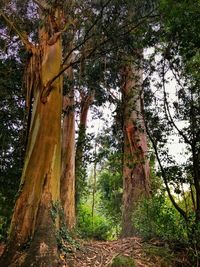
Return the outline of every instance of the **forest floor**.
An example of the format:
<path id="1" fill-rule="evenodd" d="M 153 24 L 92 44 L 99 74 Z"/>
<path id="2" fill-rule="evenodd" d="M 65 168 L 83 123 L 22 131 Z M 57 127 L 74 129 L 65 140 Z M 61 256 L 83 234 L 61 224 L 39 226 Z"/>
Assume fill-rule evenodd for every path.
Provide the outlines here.
<path id="1" fill-rule="evenodd" d="M 69 243 L 63 242 L 61 249 L 60 258 L 62 267 L 185 267 L 191 266 L 187 259 L 187 255 L 184 251 L 180 251 L 175 253 L 171 251 L 167 245 L 157 240 L 151 240 L 151 242 L 144 242 L 141 238 L 137 237 L 127 238 L 119 239 L 115 241 L 95 241 L 91 240 L 89 241 L 79 240 L 74 242 L 73 244 Z M 2 254 L 5 246 L 4 244 L 0 244 L 0 255 Z"/>
<path id="2" fill-rule="evenodd" d="M 121 239 L 114 241 L 80 241 L 80 246 L 77 250 L 74 247 L 65 245 L 67 250 L 71 250 L 71 252 L 61 254 L 61 259 L 63 263 L 63 267 L 127 267 L 131 266 L 140 267 L 175 267 L 190 266 L 189 262 L 187 262 L 186 254 L 182 252 L 173 253 L 165 244 L 155 240 L 147 243 L 140 238 L 136 237 L 128 238 Z"/>

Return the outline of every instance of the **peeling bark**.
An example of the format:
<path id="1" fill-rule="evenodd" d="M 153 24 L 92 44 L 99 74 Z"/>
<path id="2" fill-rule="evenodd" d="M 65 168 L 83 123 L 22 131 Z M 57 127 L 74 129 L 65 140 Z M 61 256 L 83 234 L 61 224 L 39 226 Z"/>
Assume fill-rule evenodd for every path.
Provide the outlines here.
<path id="1" fill-rule="evenodd" d="M 41 57 L 37 57 L 38 69 L 29 67 L 30 72 L 27 81 L 28 90 L 33 90 L 33 105 L 31 123 L 29 131 L 28 141 L 23 170 L 21 179 L 21 183 L 12 218 L 8 244 L 4 254 L 1 259 L 0 266 L 57 266 L 59 261 L 57 252 L 56 231 L 56 227 L 58 227 L 58 221 L 54 223 L 51 217 L 51 213 L 52 203 L 60 200 L 60 181 L 61 159 L 61 120 L 62 86 L 62 77 L 60 77 L 52 83 L 51 88 L 45 96 L 45 103 L 42 98 L 48 83 L 61 68 L 62 52 L 60 36 L 59 35 L 54 44 L 48 45 L 47 40 L 49 35 L 45 35 L 45 38 L 41 40 L 41 44 L 34 48 L 32 52 L 32 57 L 37 53 Z M 27 257 L 23 260 L 18 257 L 25 249 L 27 252 Z M 37 76 L 39 80 L 33 80 L 36 78 L 34 71 L 38 71 Z M 31 57 L 30 64 L 34 60 Z M 26 250 L 27 246 L 30 249 Z"/>

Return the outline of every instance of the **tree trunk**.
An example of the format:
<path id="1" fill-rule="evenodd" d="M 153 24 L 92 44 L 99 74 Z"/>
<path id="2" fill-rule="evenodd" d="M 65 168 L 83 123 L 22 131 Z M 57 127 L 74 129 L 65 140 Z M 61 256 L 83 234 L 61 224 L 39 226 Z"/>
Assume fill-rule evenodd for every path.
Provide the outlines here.
<path id="1" fill-rule="evenodd" d="M 61 185 L 61 189 L 60 187 L 62 205 L 64 209 L 65 218 L 66 222 L 66 225 L 69 230 L 73 229 L 75 225 L 75 126 L 74 103 L 74 90 L 75 89 L 71 88 L 69 94 L 64 97 L 64 101 L 63 110 L 64 110 L 62 142 L 62 166 Z M 67 73 L 69 81 L 73 81 L 73 72 L 72 67 L 69 68 Z"/>
<path id="2" fill-rule="evenodd" d="M 89 108 L 93 101 L 95 92 L 91 91 L 88 95 L 85 96 L 83 92 L 81 95 L 81 106 L 80 119 L 78 137 L 76 148 L 75 165 L 75 176 L 76 192 L 75 196 L 76 202 L 76 209 L 81 196 L 81 192 L 83 191 L 84 183 L 84 175 L 83 164 L 84 150 L 86 138 L 86 134 L 87 120 Z"/>
<path id="3" fill-rule="evenodd" d="M 67 78 L 66 93 L 63 100 L 63 114 L 62 137 L 62 157 L 61 181 L 61 185 L 60 190 L 62 206 L 64 210 L 64 219 L 68 230 L 72 230 L 75 226 L 76 221 L 75 210 L 75 111 L 74 88 L 74 77 L 73 66 L 69 64 L 73 63 L 74 55 L 73 51 L 74 49 L 74 40 L 76 32 L 72 29 L 68 29 L 68 34 L 72 39 L 68 43 L 67 51 L 68 53 L 67 59 L 65 63 L 68 67 L 65 72 Z M 74 0 L 67 1 L 70 9 L 74 4 Z M 69 15 L 69 20 L 73 21 L 73 18 Z"/>
<path id="4" fill-rule="evenodd" d="M 150 189 L 149 172 L 149 162 L 146 157 L 147 155 L 147 139 L 144 124 L 142 108 L 143 104 L 141 82 L 141 72 L 132 66 L 126 66 L 123 71 L 123 81 L 122 90 L 124 110 L 123 111 L 123 130 L 124 134 L 123 155 L 123 187 L 122 220 L 122 236 L 131 236 L 135 234 L 133 213 L 141 199 L 149 195 Z"/>
<path id="5" fill-rule="evenodd" d="M 94 231 L 94 220 L 95 204 L 95 196 L 97 189 L 97 142 L 95 142 L 94 153 L 95 160 L 94 163 L 93 175 L 92 188 L 92 228 L 93 234 L 95 234 Z"/>
<path id="6" fill-rule="evenodd" d="M 27 81 L 28 91 L 33 90 L 34 99 L 32 112 L 32 116 L 25 159 L 24 164 L 19 193 L 15 206 L 11 223 L 9 241 L 6 249 L 0 263 L 0 266 L 58 266 L 58 257 L 56 237 L 56 229 L 59 225 L 58 219 L 54 221 L 51 215 L 52 204 L 60 200 L 60 180 L 61 158 L 61 145 L 60 147 L 61 128 L 62 78 L 57 78 L 54 82 L 50 84 L 51 79 L 59 72 L 61 65 L 62 53 L 60 33 L 55 33 L 50 39 L 44 31 L 42 38 L 42 42 L 37 46 L 32 48 L 32 55 L 29 63 L 27 75 Z M 18 254 L 25 251 L 29 247 L 25 259 Z"/>

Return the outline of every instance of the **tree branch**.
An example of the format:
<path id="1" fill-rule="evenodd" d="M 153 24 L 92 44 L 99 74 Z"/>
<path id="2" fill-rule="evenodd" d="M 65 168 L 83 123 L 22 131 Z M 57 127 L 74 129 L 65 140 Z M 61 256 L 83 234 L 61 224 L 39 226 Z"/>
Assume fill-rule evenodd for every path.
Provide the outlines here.
<path id="1" fill-rule="evenodd" d="M 27 50 L 31 50 L 32 46 L 32 43 L 28 41 L 28 38 L 26 34 L 21 32 L 14 23 L 15 22 L 12 22 L 1 10 L 0 12 L 0 16 L 2 16 L 5 21 L 10 28 L 13 29 L 20 38 L 22 42 L 25 46 Z"/>
<path id="2" fill-rule="evenodd" d="M 101 10 L 100 14 L 89 28 L 86 32 L 82 42 L 75 47 L 65 56 L 63 60 L 63 64 L 64 64 L 72 53 L 84 44 L 90 39 L 94 36 L 94 34 L 90 35 L 89 35 L 92 30 L 99 20 L 100 19 L 102 18 L 103 14 L 103 12 L 105 8 L 111 1 L 112 0 L 108 0 L 103 6 Z"/>
<path id="3" fill-rule="evenodd" d="M 86 32 L 82 42 L 80 43 L 76 46 L 66 55 L 65 56 L 63 60 L 62 68 L 56 76 L 48 82 L 47 86 L 49 86 L 61 75 L 71 66 L 72 66 L 80 62 L 81 59 L 79 59 L 74 62 L 72 62 L 67 65 L 63 64 L 66 62 L 73 52 L 80 48 L 83 45 L 89 40 L 96 35 L 94 33 L 90 35 L 89 34 L 93 28 L 97 23 L 99 19 L 103 16 L 103 12 L 106 7 L 112 0 L 108 0 L 102 7 L 100 14 L 98 17 L 90 27 L 87 32 Z M 146 16 L 142 17 L 140 21 L 136 24 L 135 25 L 132 21 L 129 25 L 131 26 L 133 23 L 133 25 L 129 30 L 124 33 L 119 33 L 121 34 L 117 35 L 117 39 L 120 39 L 120 37 L 124 37 L 124 35 L 128 34 L 135 29 L 141 25 L 144 21 L 152 12 L 151 10 Z M 91 49 L 91 51 L 87 56 L 86 54 L 85 58 L 89 58 L 94 54 L 96 50 L 110 41 L 111 41 L 115 42 L 112 37 L 109 36 L 101 42 L 100 41 L 99 45 Z M 124 25 L 119 28 L 119 32 L 121 32 L 122 29 L 126 28 L 125 25 Z M 118 44 L 114 44 L 116 45 L 117 48 L 118 46 Z"/>
<path id="4" fill-rule="evenodd" d="M 150 133 L 148 126 L 146 122 L 146 120 L 143 121 L 145 121 L 145 125 L 147 133 L 151 142 L 153 146 L 158 163 L 161 171 L 164 183 L 169 197 L 173 205 L 176 209 L 183 217 L 187 222 L 187 215 L 185 211 L 178 205 L 174 199 L 174 198 L 171 193 L 170 189 L 168 185 L 166 174 L 161 162 L 158 151 L 156 144 L 154 141 L 154 140 Z"/>
<path id="5" fill-rule="evenodd" d="M 169 121 L 174 127 L 177 131 L 182 138 L 183 136 L 184 141 L 191 146 L 192 144 L 185 134 L 180 130 L 174 121 L 174 119 L 173 119 L 170 111 L 169 104 L 167 98 L 167 96 L 165 86 L 165 76 L 164 78 L 165 73 L 163 71 L 162 81 L 164 96 L 164 102 L 165 112 L 167 117 Z"/>

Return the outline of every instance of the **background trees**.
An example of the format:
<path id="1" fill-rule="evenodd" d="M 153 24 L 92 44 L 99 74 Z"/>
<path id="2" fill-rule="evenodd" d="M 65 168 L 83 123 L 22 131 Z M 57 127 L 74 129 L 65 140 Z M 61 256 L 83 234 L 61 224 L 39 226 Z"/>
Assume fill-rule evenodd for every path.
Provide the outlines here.
<path id="1" fill-rule="evenodd" d="M 199 221 L 198 216 L 199 183 L 198 172 L 199 160 L 197 160 L 199 153 L 199 83 L 197 71 L 198 62 L 197 58 L 198 52 L 197 43 L 198 35 L 194 34 L 198 22 L 197 15 L 199 8 L 197 2 L 181 2 L 161 1 L 160 4 L 161 19 L 158 25 L 154 28 L 155 36 L 153 40 L 155 50 L 151 50 L 149 73 L 154 73 L 151 77 L 151 90 L 149 84 L 149 79 L 146 80 L 146 99 L 147 109 L 146 118 L 148 133 L 157 157 L 160 167 L 161 172 L 167 192 L 174 206 L 184 220 L 185 228 L 190 241 L 195 247 L 198 242 L 194 236 L 198 237 Z M 172 153 L 172 145 L 177 142 L 177 148 L 174 144 L 174 149 L 179 150 L 175 158 L 175 152 Z M 191 239 L 195 240 L 193 243 Z"/>
<path id="2" fill-rule="evenodd" d="M 1 220 L 1 237 L 5 237 L 11 214 L 14 203 L 14 197 L 16 193 L 20 182 L 19 178 L 21 174 L 24 154 L 25 131 L 23 128 L 26 124 L 24 118 L 24 100 L 22 95 L 23 93 L 21 89 L 22 68 L 22 64 L 13 57 L 13 58 L 3 60 L 0 67 L 1 75 L 1 105 L 0 109 L 1 133 L 0 132 L 1 154 L 0 180 L 1 186 L 1 210 L 0 214 Z M 13 72 L 15 72 L 15 77 L 13 77 Z"/>

